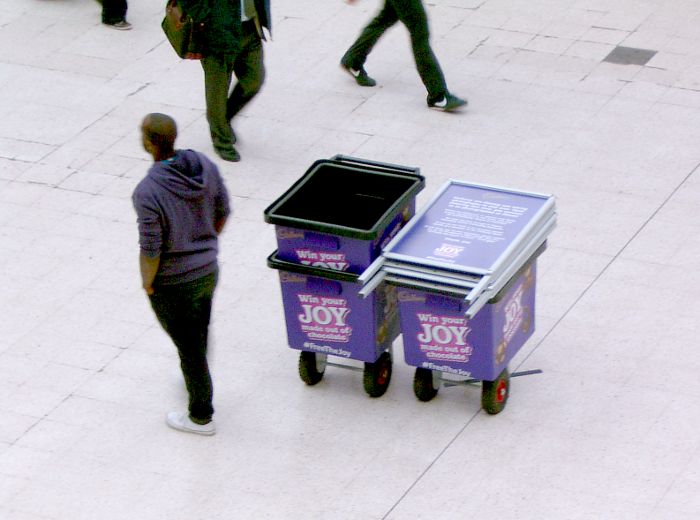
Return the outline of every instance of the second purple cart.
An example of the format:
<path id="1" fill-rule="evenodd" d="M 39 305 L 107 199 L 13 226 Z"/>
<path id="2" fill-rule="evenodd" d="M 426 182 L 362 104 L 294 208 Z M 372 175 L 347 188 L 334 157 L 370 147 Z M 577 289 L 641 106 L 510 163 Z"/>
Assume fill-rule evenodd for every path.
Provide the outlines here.
<path id="1" fill-rule="evenodd" d="M 482 383 L 482 407 L 491 414 L 502 411 L 508 397 L 510 375 L 507 368 L 509 362 L 534 331 L 536 258 L 545 249 L 547 237 L 555 226 L 556 214 L 552 196 L 453 180 L 444 185 L 423 210 L 387 245 L 382 254 L 360 277 L 363 295 L 370 295 L 373 288 L 385 283 L 397 286 L 400 319 L 405 361 L 415 368 L 414 391 L 418 399 L 426 401 L 434 398 L 441 382 L 447 386 Z"/>
<path id="2" fill-rule="evenodd" d="M 509 378 L 508 363 L 534 332 L 536 269 L 534 257 L 504 288 L 470 319 L 466 317 L 467 305 L 463 296 L 428 291 L 422 288 L 400 288 L 398 295 L 405 361 L 416 368 L 413 385 L 418 400 L 429 401 L 435 396 L 441 383 L 450 386 L 482 382 L 481 408 L 492 414 L 500 412 L 506 404 L 509 392 Z M 444 379 L 443 374 L 457 377 Z"/>

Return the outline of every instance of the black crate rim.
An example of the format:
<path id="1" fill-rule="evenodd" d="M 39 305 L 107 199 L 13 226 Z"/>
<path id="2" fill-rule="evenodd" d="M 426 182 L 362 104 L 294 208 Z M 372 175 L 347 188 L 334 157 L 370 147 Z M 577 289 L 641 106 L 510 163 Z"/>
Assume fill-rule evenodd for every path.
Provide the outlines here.
<path id="1" fill-rule="evenodd" d="M 411 197 L 416 195 L 425 187 L 425 177 L 419 174 L 419 168 L 414 168 L 415 173 L 409 173 L 404 166 L 398 171 L 391 171 L 391 164 L 376 168 L 362 167 L 346 164 L 340 160 L 330 159 L 322 159 L 314 162 L 304 175 L 299 179 L 277 199 L 264 210 L 265 221 L 272 224 L 352 238 L 363 240 L 372 240 L 378 237 L 379 231 L 387 226 L 401 206 L 405 205 Z M 303 187 L 311 178 L 313 173 L 321 166 L 329 164 L 348 170 L 406 179 L 412 179 L 414 183 L 377 221 L 372 228 L 368 230 L 292 217 L 281 216 L 273 214 L 289 197 Z"/>
<path id="2" fill-rule="evenodd" d="M 268 267 L 282 271 L 300 274 L 338 281 L 349 282 L 356 283 L 360 275 L 351 273 L 324 268 L 304 265 L 286 261 L 277 258 L 278 249 L 268 256 L 267 261 Z"/>

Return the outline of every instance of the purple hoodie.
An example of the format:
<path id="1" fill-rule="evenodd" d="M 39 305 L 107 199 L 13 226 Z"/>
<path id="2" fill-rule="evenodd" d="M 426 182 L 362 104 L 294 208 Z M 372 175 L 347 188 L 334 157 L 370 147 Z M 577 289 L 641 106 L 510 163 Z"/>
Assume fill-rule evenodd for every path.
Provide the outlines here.
<path id="1" fill-rule="evenodd" d="M 132 198 L 138 219 L 140 250 L 147 257 L 160 257 L 160 262 L 154 285 L 167 285 L 190 281 L 213 272 L 217 269 L 218 240 L 214 224 L 220 218 L 229 215 L 230 209 L 227 191 L 216 165 L 202 154 L 191 150 L 178 150 L 173 158 L 155 163 L 135 189 Z"/>

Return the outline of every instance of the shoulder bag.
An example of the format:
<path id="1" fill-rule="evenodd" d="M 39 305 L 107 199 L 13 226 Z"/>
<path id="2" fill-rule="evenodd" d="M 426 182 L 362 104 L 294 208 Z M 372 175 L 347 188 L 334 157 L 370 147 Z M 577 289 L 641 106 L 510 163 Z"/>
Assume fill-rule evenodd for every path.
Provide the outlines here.
<path id="1" fill-rule="evenodd" d="M 187 15 L 182 9 L 177 0 L 168 0 L 166 7 L 166 13 L 161 25 L 166 36 L 175 51 L 180 58 L 187 59 L 202 59 L 204 51 L 204 39 L 205 23 L 194 21 L 191 16 Z"/>

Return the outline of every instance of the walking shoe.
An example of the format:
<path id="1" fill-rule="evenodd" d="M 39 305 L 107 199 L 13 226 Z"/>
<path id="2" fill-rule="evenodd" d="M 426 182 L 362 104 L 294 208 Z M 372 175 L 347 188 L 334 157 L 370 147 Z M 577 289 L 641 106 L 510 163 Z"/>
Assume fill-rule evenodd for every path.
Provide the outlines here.
<path id="1" fill-rule="evenodd" d="M 227 148 L 223 148 L 215 147 L 215 152 L 224 160 L 232 162 L 236 162 L 240 161 L 240 156 L 234 147 Z"/>
<path id="2" fill-rule="evenodd" d="M 128 22 L 126 20 L 122 20 L 114 23 L 108 23 L 104 22 L 104 25 L 119 30 L 130 30 L 132 29 L 132 25 Z"/>
<path id="3" fill-rule="evenodd" d="M 340 64 L 342 68 L 350 74 L 355 80 L 358 85 L 365 87 L 372 87 L 376 85 L 376 82 L 373 78 L 369 77 L 363 66 L 358 69 L 352 67 L 343 60 L 342 59 Z"/>
<path id="4" fill-rule="evenodd" d="M 185 432 L 211 436 L 215 434 L 216 432 L 215 426 L 213 420 L 205 424 L 198 424 L 191 420 L 187 412 L 170 411 L 166 417 L 166 424 L 173 429 Z"/>
<path id="5" fill-rule="evenodd" d="M 447 112 L 453 111 L 460 107 L 467 105 L 467 101 L 460 98 L 449 93 L 446 93 L 441 99 L 430 101 L 432 100 L 428 100 L 428 107 L 433 108 Z"/>

